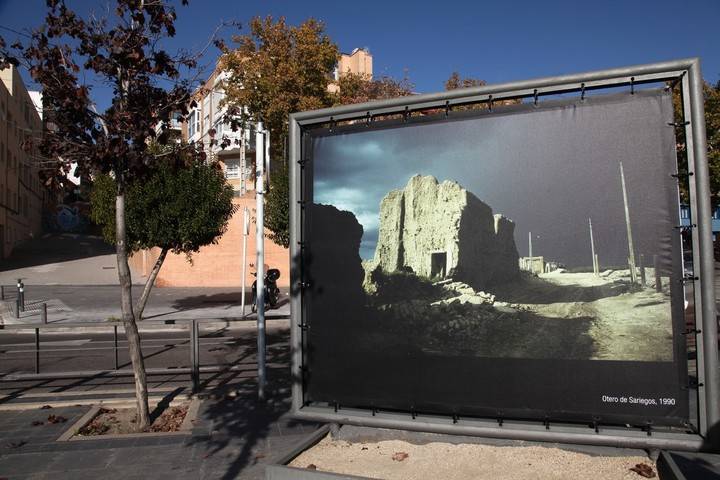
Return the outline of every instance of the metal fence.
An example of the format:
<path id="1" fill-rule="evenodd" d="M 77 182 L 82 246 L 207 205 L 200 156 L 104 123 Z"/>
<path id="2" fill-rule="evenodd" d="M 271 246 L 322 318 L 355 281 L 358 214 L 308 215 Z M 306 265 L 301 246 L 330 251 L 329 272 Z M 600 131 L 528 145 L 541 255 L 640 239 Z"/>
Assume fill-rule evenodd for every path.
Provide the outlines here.
<path id="1" fill-rule="evenodd" d="M 106 321 L 108 322 L 38 323 L 24 323 L 0 325 L 0 334 L 12 335 L 32 333 L 34 337 L 34 373 L 0 373 L 0 381 L 20 381 L 38 379 L 62 379 L 84 377 L 110 377 L 133 376 L 132 369 L 121 368 L 119 353 L 125 349 L 120 343 L 119 331 L 123 325 L 123 321 Z M 167 375 L 188 374 L 193 392 L 198 392 L 201 388 L 200 373 L 220 373 L 246 370 L 241 366 L 233 364 L 215 364 L 201 365 L 201 337 L 200 330 L 202 324 L 222 323 L 227 326 L 232 325 L 233 321 L 221 321 L 210 319 L 193 319 L 159 320 L 148 319 L 139 323 L 140 328 L 150 326 L 156 329 L 163 326 L 187 327 L 187 340 L 172 346 L 189 347 L 189 367 L 181 366 L 169 366 L 162 368 L 146 368 L 147 375 Z M 79 370 L 55 372 L 41 372 L 41 354 L 60 351 L 67 352 L 92 350 L 109 350 L 113 351 L 114 368 L 102 370 Z M 50 347 L 41 349 L 41 333 L 60 333 L 74 335 L 87 334 L 87 329 L 97 329 L 99 334 L 112 331 L 112 344 L 108 346 L 89 347 L 83 346 L 58 349 Z M 184 328 L 172 329 L 182 331 Z"/>

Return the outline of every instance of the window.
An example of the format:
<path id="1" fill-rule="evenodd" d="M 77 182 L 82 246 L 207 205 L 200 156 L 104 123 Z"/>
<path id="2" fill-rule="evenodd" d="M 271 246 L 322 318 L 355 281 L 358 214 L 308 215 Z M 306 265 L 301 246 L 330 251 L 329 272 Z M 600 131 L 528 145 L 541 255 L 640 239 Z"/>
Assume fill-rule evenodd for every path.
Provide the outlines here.
<path id="1" fill-rule="evenodd" d="M 171 117 L 170 124 L 171 128 L 180 128 L 181 118 L 181 114 L 180 112 L 176 112 L 171 115 Z"/>
<path id="2" fill-rule="evenodd" d="M 193 110 L 190 114 L 188 130 L 188 135 L 191 139 L 197 132 L 198 128 L 198 124 L 199 114 L 197 110 Z"/>
<path id="3" fill-rule="evenodd" d="M 229 179 L 233 179 L 240 178 L 240 161 L 238 157 L 234 159 L 227 159 L 223 160 L 225 164 L 225 176 Z"/>

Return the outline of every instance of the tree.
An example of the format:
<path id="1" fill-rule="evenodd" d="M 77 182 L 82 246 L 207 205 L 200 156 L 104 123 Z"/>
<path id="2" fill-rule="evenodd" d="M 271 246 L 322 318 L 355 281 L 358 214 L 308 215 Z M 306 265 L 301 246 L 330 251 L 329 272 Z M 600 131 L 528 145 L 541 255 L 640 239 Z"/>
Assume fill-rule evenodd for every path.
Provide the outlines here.
<path id="1" fill-rule="evenodd" d="M 229 79 L 224 82 L 228 112 L 231 120 L 239 119 L 241 124 L 261 120 L 269 131 L 276 145 L 283 145 L 282 139 L 287 138 L 289 113 L 320 108 L 330 105 L 330 95 L 327 90 L 328 80 L 338 60 L 338 48 L 324 32 L 324 24 L 313 19 L 307 20 L 297 27 L 287 25 L 283 17 L 276 21 L 271 17 L 262 18 L 256 17 L 249 22 L 250 34 L 233 37 L 238 48 L 225 50 L 219 63 L 221 69 L 230 73 Z M 281 159 L 282 149 L 275 148 L 273 155 Z"/>
<path id="2" fill-rule="evenodd" d="M 313 19 L 309 19 L 298 26 L 288 26 L 284 18 L 274 21 L 271 16 L 263 19 L 255 18 L 249 24 L 250 34 L 235 37 L 236 49 L 225 49 L 219 63 L 220 69 L 230 73 L 229 78 L 224 82 L 228 119 L 237 128 L 261 120 L 270 132 L 271 144 L 270 154 L 273 164 L 270 188 L 266 195 L 265 224 L 271 232 L 270 239 L 285 247 L 289 246 L 288 219 L 288 180 L 285 148 L 288 132 L 288 115 L 294 112 L 325 107 L 333 104 L 327 86 L 338 59 L 338 48 L 325 33 L 323 24 Z"/>
<path id="3" fill-rule="evenodd" d="M 235 208 L 232 202 L 233 190 L 226 180 L 221 168 L 217 165 L 194 160 L 194 156 L 183 151 L 179 159 L 166 158 L 155 165 L 147 178 L 140 182 L 133 182 L 127 186 L 126 203 L 127 247 L 130 252 L 159 247 L 160 253 L 147 279 L 142 293 L 135 306 L 135 318 L 140 321 L 152 288 L 168 252 L 190 256 L 203 246 L 216 243 L 218 239 L 225 231 Z M 116 238 L 115 217 L 115 195 L 117 183 L 112 176 L 104 174 L 95 179 L 91 196 L 91 219 L 101 226 L 105 240 L 113 244 Z"/>
<path id="4" fill-rule="evenodd" d="M 341 75 L 337 83 L 338 87 L 337 92 L 333 94 L 333 105 L 341 105 L 361 103 L 377 100 L 412 95 L 414 86 L 406 76 L 399 81 L 387 76 L 383 76 L 378 79 L 372 79 L 369 75 L 352 73 L 348 72 Z"/>
<path id="5" fill-rule="evenodd" d="M 460 88 L 466 88 L 478 86 L 483 86 L 487 84 L 485 80 L 477 79 L 470 77 L 462 78 L 458 72 L 454 71 L 446 81 L 444 85 L 446 91 L 448 91 Z"/>
<path id="6" fill-rule="evenodd" d="M 712 209 L 717 208 L 720 204 L 720 81 L 715 86 L 705 82 L 703 87 L 707 144 L 707 151 Z M 683 128 L 678 128 L 677 133 L 677 158 L 679 170 L 684 171 L 688 170 L 686 153 L 685 132 Z M 679 124 L 683 121 L 682 114 L 682 99 L 679 89 L 674 89 L 673 94 L 673 100 L 675 116 L 675 121 Z M 689 203 L 688 181 L 679 181 L 681 198 L 684 203 Z"/>
<path id="7" fill-rule="evenodd" d="M 73 162 L 77 163 L 76 173 L 85 177 L 109 172 L 115 178 L 115 240 L 121 297 L 122 319 L 127 338 L 135 380 L 139 430 L 149 427 L 146 375 L 132 298 L 128 253 L 126 215 L 126 196 L 129 185 L 138 184 L 150 175 L 157 158 L 148 148 L 158 124 L 167 124 L 173 112 L 187 113 L 186 107 L 190 100 L 190 82 L 180 80 L 180 69 L 196 67 L 196 59 L 184 54 L 173 56 L 161 47 L 165 38 L 174 36 L 175 10 L 162 2 L 139 0 L 116 0 L 112 16 L 105 19 L 93 17 L 84 20 L 59 0 L 48 0 L 44 26 L 29 33 L 26 43 L 15 42 L 9 49 L 0 41 L 0 65 L 24 63 L 33 79 L 43 90 L 43 108 L 50 128 L 37 147 L 49 164 L 44 173 L 49 184 L 69 171 Z M 88 78 L 112 87 L 111 105 L 103 112 L 98 112 L 91 97 L 92 86 L 85 83 Z"/>
<path id="8" fill-rule="evenodd" d="M 270 239 L 288 248 L 289 240 L 288 168 L 285 148 L 288 132 L 288 116 L 295 112 L 332 106 L 411 94 L 413 85 L 406 79 L 398 82 L 386 76 L 376 81 L 357 74 L 342 74 L 338 83 L 340 92 L 332 93 L 327 89 L 340 54 L 338 48 L 325 33 L 323 24 L 311 18 L 298 26 L 288 26 L 284 18 L 274 21 L 271 17 L 257 18 L 250 21 L 250 34 L 235 37 L 236 49 L 225 49 L 219 67 L 230 74 L 224 85 L 229 120 L 242 127 L 249 122 L 262 120 L 270 132 L 273 165 L 270 188 L 266 195 L 265 224 L 271 232 Z"/>

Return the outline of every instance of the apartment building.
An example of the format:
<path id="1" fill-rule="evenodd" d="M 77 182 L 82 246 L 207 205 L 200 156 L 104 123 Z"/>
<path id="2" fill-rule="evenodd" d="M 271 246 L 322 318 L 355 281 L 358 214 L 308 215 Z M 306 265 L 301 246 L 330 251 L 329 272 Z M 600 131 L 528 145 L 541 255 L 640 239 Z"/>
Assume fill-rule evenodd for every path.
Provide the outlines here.
<path id="1" fill-rule="evenodd" d="M 41 116 L 31 94 L 26 88 L 16 68 L 10 67 L 0 71 L 0 259 L 8 257 L 16 246 L 26 240 L 41 233 L 42 225 L 42 213 L 46 195 L 38 175 L 37 157 L 25 151 L 23 144 L 40 138 L 43 132 Z M 32 92 L 36 103 L 39 97 L 38 92 Z"/>
<path id="2" fill-rule="evenodd" d="M 198 91 L 186 122 L 175 119 L 167 126 L 183 139 L 203 146 L 210 159 L 217 161 L 223 169 L 226 179 L 234 188 L 237 209 L 229 223 L 227 232 L 220 238 L 217 244 L 205 246 L 192 256 L 192 263 L 188 262 L 184 255 L 168 255 L 156 281 L 158 286 L 205 286 L 228 287 L 241 285 L 241 274 L 244 263 L 246 268 L 246 285 L 252 285 L 256 250 L 254 226 L 247 237 L 247 258 L 242 259 L 242 245 L 244 224 L 243 213 L 246 207 L 250 214 L 250 225 L 255 226 L 255 192 L 254 179 L 255 157 L 255 131 L 251 128 L 233 131 L 225 121 L 226 109 L 221 105 L 225 95 L 222 85 L 228 73 L 215 70 Z M 333 86 L 331 82 L 346 72 L 366 74 L 372 78 L 372 55 L 365 49 L 356 49 L 350 54 L 342 54 L 335 72 L 334 78 L 329 80 L 329 89 Z M 282 274 L 277 284 L 284 286 L 289 285 L 289 273 L 290 263 L 288 250 L 266 239 L 265 244 L 265 268 L 278 268 Z M 135 270 L 145 276 L 150 272 L 159 254 L 159 248 L 135 254 L 130 261 Z M 225 137 L 230 141 L 230 147 L 220 148 L 217 144 L 211 145 L 213 136 L 217 141 Z"/>
<path id="3" fill-rule="evenodd" d="M 373 71 L 373 58 L 368 49 L 366 48 L 354 48 L 350 54 L 342 53 L 338 62 L 334 75 L 334 79 L 337 81 L 342 74 L 348 73 L 361 74 L 366 75 L 368 79 L 372 79 Z"/>

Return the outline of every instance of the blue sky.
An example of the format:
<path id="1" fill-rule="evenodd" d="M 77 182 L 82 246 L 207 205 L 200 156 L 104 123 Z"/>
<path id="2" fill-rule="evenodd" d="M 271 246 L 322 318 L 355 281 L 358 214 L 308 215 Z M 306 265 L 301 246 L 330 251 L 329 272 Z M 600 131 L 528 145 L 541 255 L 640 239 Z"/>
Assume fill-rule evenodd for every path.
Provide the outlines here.
<path id="1" fill-rule="evenodd" d="M 645 1 L 598 1 L 590 8 L 585 3 L 556 0 L 532 1 L 474 1 L 460 2 L 367 0 L 360 2 L 327 1 L 272 1 L 190 0 L 190 7 L 178 7 L 177 35 L 172 46 L 194 50 L 201 47 L 221 20 L 238 20 L 243 23 L 255 15 L 283 15 L 292 23 L 298 23 L 311 16 L 324 21 L 330 36 L 345 52 L 357 47 L 368 47 L 373 54 L 375 73 L 401 77 L 406 70 L 418 92 L 440 91 L 451 71 L 458 70 L 462 75 L 480 78 L 492 83 L 569 73 L 693 56 L 701 57 L 704 77 L 714 83 L 720 80 L 720 45 L 716 34 L 720 20 L 720 0 L 690 0 L 683 2 L 665 0 Z M 0 0 L 0 25 L 16 29 L 36 26 L 42 21 L 45 2 L 40 0 Z M 102 9 L 106 1 L 68 0 L 69 5 L 81 12 L 92 8 Z M 6 40 L 13 40 L 16 35 L 1 31 Z M 212 58 L 206 59 L 211 64 L 216 54 L 212 48 Z"/>

